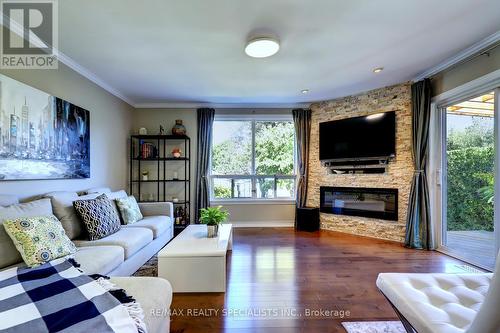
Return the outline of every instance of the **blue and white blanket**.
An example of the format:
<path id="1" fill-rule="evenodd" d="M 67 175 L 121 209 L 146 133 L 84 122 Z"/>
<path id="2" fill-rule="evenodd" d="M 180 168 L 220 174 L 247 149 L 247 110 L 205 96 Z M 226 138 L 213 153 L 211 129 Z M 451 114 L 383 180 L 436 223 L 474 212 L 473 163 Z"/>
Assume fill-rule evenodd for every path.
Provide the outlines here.
<path id="1" fill-rule="evenodd" d="M 12 268 L 0 272 L 0 332 L 26 333 L 59 332 L 96 332 L 105 333 L 110 332 L 131 333 L 144 332 L 145 328 L 137 323 L 137 318 L 130 317 L 129 310 L 121 302 L 108 291 L 113 289 L 113 285 L 101 278 L 96 280 L 83 274 L 67 260 L 58 259 L 35 268 Z"/>

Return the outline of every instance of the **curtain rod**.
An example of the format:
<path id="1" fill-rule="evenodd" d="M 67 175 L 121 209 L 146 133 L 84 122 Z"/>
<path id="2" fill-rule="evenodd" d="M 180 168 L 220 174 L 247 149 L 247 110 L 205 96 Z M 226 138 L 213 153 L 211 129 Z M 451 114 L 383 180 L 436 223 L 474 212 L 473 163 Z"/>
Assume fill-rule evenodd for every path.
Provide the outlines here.
<path id="1" fill-rule="evenodd" d="M 495 49 L 500 46 L 500 41 L 497 41 L 497 42 L 488 46 L 476 53 L 440 71 L 430 76 L 431 79 L 458 66 L 468 63 L 475 59 L 484 55 L 488 56 L 489 57 L 491 52 Z"/>

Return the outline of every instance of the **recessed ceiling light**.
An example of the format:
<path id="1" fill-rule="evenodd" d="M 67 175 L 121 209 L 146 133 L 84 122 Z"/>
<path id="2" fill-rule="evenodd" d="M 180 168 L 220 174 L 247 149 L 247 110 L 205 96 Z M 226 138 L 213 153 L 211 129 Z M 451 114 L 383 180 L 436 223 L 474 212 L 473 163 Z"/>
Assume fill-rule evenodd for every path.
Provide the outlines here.
<path id="1" fill-rule="evenodd" d="M 383 71 L 384 68 L 382 67 L 378 67 L 372 70 L 374 71 L 372 72 L 377 73 L 381 73 L 379 72 Z"/>
<path id="2" fill-rule="evenodd" d="M 261 37 L 250 40 L 245 47 L 245 52 L 248 56 L 256 58 L 262 58 L 269 57 L 277 53 L 280 47 L 279 41 L 273 38 L 267 37 Z"/>
<path id="3" fill-rule="evenodd" d="M 300 93 L 304 94 L 308 94 L 309 93 L 309 89 L 304 89 L 300 91 L 302 92 Z"/>

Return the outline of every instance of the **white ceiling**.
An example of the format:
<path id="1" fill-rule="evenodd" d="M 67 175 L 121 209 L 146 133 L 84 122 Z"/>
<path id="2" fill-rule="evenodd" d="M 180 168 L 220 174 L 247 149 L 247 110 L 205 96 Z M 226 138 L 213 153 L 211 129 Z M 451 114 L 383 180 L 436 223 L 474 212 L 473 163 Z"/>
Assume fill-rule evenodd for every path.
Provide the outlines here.
<path id="1" fill-rule="evenodd" d="M 500 0 L 490 0 L 290 0 L 65 0 L 59 2 L 59 49 L 64 53 L 122 95 L 132 104 L 171 103 L 222 103 L 245 104 L 280 103 L 289 104 L 331 99 L 409 80 L 478 41 L 500 30 Z M 274 33 L 281 40 L 281 49 L 275 56 L 264 59 L 253 59 L 244 54 L 245 41 L 256 31 Z M 372 69 L 381 66 L 385 68 L 381 74 L 373 74 Z M 310 94 L 301 94 L 301 89 L 310 89 Z"/>

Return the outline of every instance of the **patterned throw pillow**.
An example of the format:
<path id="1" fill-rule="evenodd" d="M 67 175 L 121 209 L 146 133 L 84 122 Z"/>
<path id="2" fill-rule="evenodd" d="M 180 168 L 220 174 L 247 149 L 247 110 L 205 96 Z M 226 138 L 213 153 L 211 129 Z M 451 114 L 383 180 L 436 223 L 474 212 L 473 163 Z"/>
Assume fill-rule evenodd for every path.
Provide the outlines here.
<path id="1" fill-rule="evenodd" d="M 5 221 L 3 224 L 7 233 L 11 238 L 26 264 L 30 267 L 35 267 L 52 260 L 72 254 L 76 252 L 76 247 L 73 243 L 67 236 L 59 220 L 54 216 L 38 216 L 40 217 L 20 218 Z"/>
<path id="2" fill-rule="evenodd" d="M 78 200 L 73 202 L 74 207 L 84 224 L 88 232 L 89 240 L 97 240 L 117 232 L 121 227 L 119 215 L 112 201 L 104 194 L 92 200 Z"/>
<path id="3" fill-rule="evenodd" d="M 138 205 L 136 200 L 134 196 L 129 196 L 125 198 L 119 198 L 115 200 L 116 203 L 121 215 L 124 224 L 132 224 L 138 221 L 143 219 L 143 216 Z"/>

